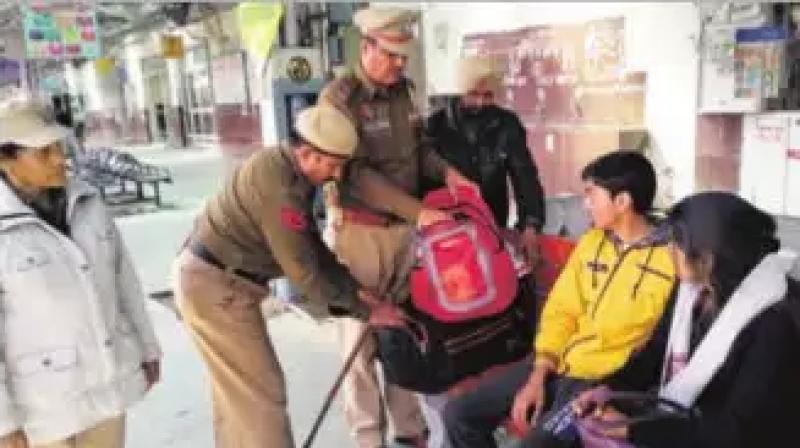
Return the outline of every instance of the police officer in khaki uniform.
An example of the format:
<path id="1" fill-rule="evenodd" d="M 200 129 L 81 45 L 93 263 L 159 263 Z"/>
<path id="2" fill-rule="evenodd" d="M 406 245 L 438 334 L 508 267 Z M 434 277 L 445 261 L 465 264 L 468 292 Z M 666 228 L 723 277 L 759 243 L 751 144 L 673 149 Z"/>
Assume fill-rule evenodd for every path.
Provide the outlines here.
<path id="1" fill-rule="evenodd" d="M 329 204 L 330 215 L 335 217 L 332 246 L 335 253 L 361 283 L 381 295 L 402 299 L 402 293 L 392 295 L 392 291 L 403 291 L 406 281 L 402 266 L 409 258 L 413 225 L 430 223 L 447 217 L 441 211 L 423 208 L 419 199 L 421 175 L 452 187 L 471 183 L 443 161 L 432 148 L 420 145 L 422 126 L 421 117 L 411 98 L 411 84 L 403 75 L 410 51 L 414 48 L 413 28 L 417 16 L 408 10 L 384 7 L 371 7 L 357 12 L 353 19 L 361 31 L 360 63 L 353 72 L 331 82 L 321 92 L 320 103 L 332 104 L 349 115 L 358 128 L 360 143 L 337 192 L 338 204 Z M 359 448 L 383 447 L 383 402 L 393 428 L 396 441 L 406 445 L 422 445 L 424 426 L 415 395 L 396 386 L 386 384 L 381 391 L 375 359 L 375 341 L 371 338 L 360 353 L 344 382 L 344 400 L 346 417 Z M 346 318 L 339 322 L 343 356 L 349 353 L 363 328 L 362 322 Z"/>
<path id="2" fill-rule="evenodd" d="M 284 377 L 266 329 L 259 305 L 268 292 L 265 286 L 270 279 L 285 276 L 315 305 L 347 312 L 360 319 L 370 316 L 370 322 L 379 324 L 398 320 L 398 310 L 388 305 L 381 305 L 375 297 L 365 292 L 321 241 L 311 216 L 314 186 L 340 177 L 344 163 L 352 154 L 357 144 L 357 134 L 350 121 L 334 107 L 315 106 L 298 113 L 296 128 L 300 141 L 291 147 L 257 152 L 240 166 L 217 195 L 211 199 L 197 220 L 194 232 L 175 264 L 175 289 L 182 316 L 210 371 L 217 448 L 281 448 L 294 447 L 286 406 Z"/>

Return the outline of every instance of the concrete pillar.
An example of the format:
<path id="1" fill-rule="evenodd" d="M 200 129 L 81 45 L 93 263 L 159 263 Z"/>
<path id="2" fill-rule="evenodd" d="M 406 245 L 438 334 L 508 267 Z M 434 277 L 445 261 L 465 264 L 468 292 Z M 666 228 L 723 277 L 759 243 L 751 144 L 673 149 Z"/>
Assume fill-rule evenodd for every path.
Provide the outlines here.
<path id="1" fill-rule="evenodd" d="M 86 129 L 86 137 L 90 145 L 105 145 L 112 146 L 122 142 L 124 125 L 123 112 L 124 105 L 122 93 L 122 86 L 116 70 L 106 73 L 98 73 L 94 61 L 88 61 L 79 68 L 74 68 L 71 62 L 65 63 L 65 75 L 69 89 L 70 95 L 80 95 L 84 96 Z"/>
<path id="2" fill-rule="evenodd" d="M 266 67 L 262 72 L 261 86 L 262 84 L 262 95 L 260 99 L 261 117 L 262 140 L 265 146 L 270 147 L 279 144 L 279 131 L 277 127 L 277 122 L 275 114 L 275 101 L 283 101 L 283 98 L 276 98 L 273 91 L 273 74 L 275 67 L 268 61 L 261 66 Z M 295 3 L 291 1 L 284 2 L 284 15 L 283 19 L 284 29 L 284 41 L 286 47 L 290 47 L 297 46 L 299 42 L 299 30 L 296 19 L 298 7 Z"/>
<path id="3" fill-rule="evenodd" d="M 299 43 L 299 28 L 297 22 L 297 17 L 298 5 L 291 1 L 287 1 L 284 5 L 284 28 L 285 46 L 288 47 L 297 46 Z"/>
<path id="4" fill-rule="evenodd" d="M 185 97 L 186 98 L 184 59 L 171 59 L 167 61 L 167 65 L 169 84 L 169 103 L 166 111 L 168 132 L 167 140 L 169 145 L 173 147 L 182 148 L 188 146 Z"/>

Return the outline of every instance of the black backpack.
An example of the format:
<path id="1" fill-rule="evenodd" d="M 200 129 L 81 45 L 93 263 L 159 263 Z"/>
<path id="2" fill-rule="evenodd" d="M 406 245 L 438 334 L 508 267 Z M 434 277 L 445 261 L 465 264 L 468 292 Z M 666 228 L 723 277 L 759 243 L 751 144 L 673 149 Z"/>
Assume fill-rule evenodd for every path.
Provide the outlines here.
<path id="1" fill-rule="evenodd" d="M 514 362 L 530 354 L 537 321 L 535 290 L 531 278 L 520 279 L 519 292 L 513 304 L 503 312 L 494 316 L 457 323 L 446 323 L 438 321 L 414 308 L 410 300 L 402 306 L 410 321 L 409 329 L 376 328 L 378 352 L 387 381 L 409 390 L 426 394 L 435 394 L 443 392 L 464 378 L 480 373 L 495 365 Z"/>

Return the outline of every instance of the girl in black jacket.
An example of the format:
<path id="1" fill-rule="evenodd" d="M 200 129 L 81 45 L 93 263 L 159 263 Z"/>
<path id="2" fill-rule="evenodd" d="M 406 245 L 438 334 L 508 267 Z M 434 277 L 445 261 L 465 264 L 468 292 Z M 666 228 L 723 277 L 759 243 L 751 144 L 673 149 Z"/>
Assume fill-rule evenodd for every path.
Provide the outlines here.
<path id="1" fill-rule="evenodd" d="M 661 397 L 669 398 L 697 411 L 691 416 L 678 416 L 631 424 L 606 430 L 606 436 L 625 439 L 637 446 L 652 448 L 764 448 L 800 446 L 797 426 L 800 421 L 800 318 L 800 287 L 786 276 L 797 256 L 779 248 L 773 219 L 738 197 L 727 193 L 712 192 L 695 195 L 680 202 L 667 215 L 672 232 L 676 269 L 682 281 L 677 298 L 666 312 L 649 343 L 602 386 L 614 390 L 658 390 Z M 626 417 L 619 411 L 596 401 L 599 394 L 590 392 L 580 396 L 575 403 L 579 411 L 587 411 L 592 404 L 598 404 L 595 413 L 608 421 Z"/>

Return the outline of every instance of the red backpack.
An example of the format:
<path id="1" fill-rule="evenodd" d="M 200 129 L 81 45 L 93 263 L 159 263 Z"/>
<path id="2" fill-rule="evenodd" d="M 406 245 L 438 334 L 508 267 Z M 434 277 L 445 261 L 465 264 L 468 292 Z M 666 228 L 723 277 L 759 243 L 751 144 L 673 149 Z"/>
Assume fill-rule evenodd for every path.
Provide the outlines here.
<path id="1" fill-rule="evenodd" d="M 423 200 L 424 206 L 448 211 L 454 216 L 453 220 L 437 223 L 420 229 L 417 241 L 417 265 L 410 275 L 411 294 L 414 306 L 419 310 L 442 322 L 459 322 L 495 315 L 504 311 L 511 305 L 517 294 L 518 281 L 514 263 L 488 206 L 472 188 L 459 188 L 458 198 L 454 198 L 447 188 L 431 191 Z"/>

